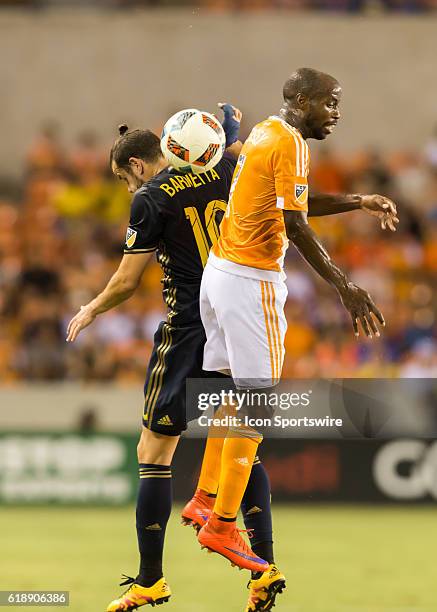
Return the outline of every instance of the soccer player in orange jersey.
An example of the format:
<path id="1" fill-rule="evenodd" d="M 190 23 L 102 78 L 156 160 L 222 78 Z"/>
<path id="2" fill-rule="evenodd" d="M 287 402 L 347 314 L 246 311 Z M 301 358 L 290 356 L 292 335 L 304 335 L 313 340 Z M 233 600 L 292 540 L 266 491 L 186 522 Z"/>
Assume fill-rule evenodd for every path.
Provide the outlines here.
<path id="1" fill-rule="evenodd" d="M 207 337 L 204 353 L 204 370 L 230 372 L 238 388 L 255 390 L 272 388 L 280 379 L 284 356 L 284 340 L 286 329 L 284 306 L 287 295 L 283 269 L 285 252 L 291 240 L 304 258 L 338 293 L 343 305 L 350 313 L 355 334 L 359 335 L 359 323 L 367 336 L 379 336 L 378 323 L 384 325 L 384 318 L 367 292 L 354 285 L 334 263 L 307 221 L 309 198 L 312 215 L 329 214 L 370 207 L 377 203 L 380 208 L 388 210 L 391 225 L 397 221 L 395 204 L 381 196 L 348 195 L 344 196 L 308 195 L 310 156 L 307 140 L 311 138 L 323 140 L 332 132 L 340 117 L 341 87 L 335 78 L 312 69 L 303 68 L 293 73 L 284 86 L 284 104 L 278 116 L 272 116 L 254 127 L 240 154 L 232 183 L 228 207 L 221 225 L 220 237 L 211 251 L 202 280 L 200 302 L 201 314 Z M 231 427 L 222 449 L 218 493 L 211 517 L 199 533 L 199 543 L 221 554 L 242 567 L 247 567 L 247 559 L 238 560 L 239 552 L 236 518 L 262 436 L 249 429 Z M 262 607 L 248 607 L 257 610 L 269 609 Z"/>

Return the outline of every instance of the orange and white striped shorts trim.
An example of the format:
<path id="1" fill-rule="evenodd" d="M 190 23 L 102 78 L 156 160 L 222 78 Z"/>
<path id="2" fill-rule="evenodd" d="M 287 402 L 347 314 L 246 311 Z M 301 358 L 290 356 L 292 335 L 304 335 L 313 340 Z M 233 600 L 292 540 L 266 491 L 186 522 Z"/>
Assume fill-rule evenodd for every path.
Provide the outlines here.
<path id="1" fill-rule="evenodd" d="M 264 319 L 269 348 L 272 379 L 277 382 L 281 376 L 284 357 L 284 349 L 283 338 L 281 338 L 281 334 L 279 322 L 279 316 L 277 310 L 274 283 L 266 281 L 259 281 L 261 287 L 262 305 L 264 315 Z"/>

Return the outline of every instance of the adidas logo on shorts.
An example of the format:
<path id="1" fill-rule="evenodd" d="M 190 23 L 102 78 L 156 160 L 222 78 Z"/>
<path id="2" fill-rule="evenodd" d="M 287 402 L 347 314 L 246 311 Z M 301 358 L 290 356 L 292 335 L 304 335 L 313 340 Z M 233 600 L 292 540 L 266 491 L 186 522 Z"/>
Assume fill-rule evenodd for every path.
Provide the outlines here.
<path id="1" fill-rule="evenodd" d="M 162 530 L 161 526 L 157 523 L 150 525 L 145 528 L 146 530 L 155 531 Z"/>
<path id="2" fill-rule="evenodd" d="M 165 416 L 158 420 L 157 423 L 159 425 L 169 426 L 173 426 L 173 423 L 168 415 L 165 415 Z"/>

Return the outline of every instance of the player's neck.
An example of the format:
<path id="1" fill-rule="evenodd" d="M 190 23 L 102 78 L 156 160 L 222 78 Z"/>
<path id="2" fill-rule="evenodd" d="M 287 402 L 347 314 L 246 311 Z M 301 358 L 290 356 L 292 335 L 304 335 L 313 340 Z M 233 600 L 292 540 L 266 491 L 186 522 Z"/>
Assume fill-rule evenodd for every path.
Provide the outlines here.
<path id="1" fill-rule="evenodd" d="M 307 139 L 308 137 L 307 131 L 305 126 L 304 121 L 301 117 L 299 117 L 293 109 L 292 109 L 285 106 L 281 108 L 279 114 L 280 118 L 290 125 L 298 130 L 301 134 L 304 139 Z"/>
<path id="2" fill-rule="evenodd" d="M 142 174 L 137 176 L 143 184 L 145 184 L 154 178 L 158 174 L 163 170 L 169 166 L 168 162 L 161 155 L 156 162 L 157 163 L 151 162 L 148 163 L 144 161 L 143 162 Z"/>
<path id="3" fill-rule="evenodd" d="M 168 162 L 166 161 L 164 157 L 160 157 L 154 169 L 154 175 L 158 174 L 160 172 L 169 166 Z"/>

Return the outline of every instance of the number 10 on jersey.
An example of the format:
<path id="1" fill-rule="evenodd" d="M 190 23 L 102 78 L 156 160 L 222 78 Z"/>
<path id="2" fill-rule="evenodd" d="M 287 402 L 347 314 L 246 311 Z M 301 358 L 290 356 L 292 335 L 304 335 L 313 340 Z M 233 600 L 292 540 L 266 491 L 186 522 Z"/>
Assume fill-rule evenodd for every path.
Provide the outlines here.
<path id="1" fill-rule="evenodd" d="M 217 241 L 219 236 L 219 222 L 217 222 L 217 214 L 220 212 L 224 213 L 228 204 L 222 200 L 214 200 L 209 202 L 204 211 L 203 219 L 197 208 L 193 206 L 184 208 L 185 214 L 191 225 L 203 267 L 206 265 L 210 249 Z"/>

